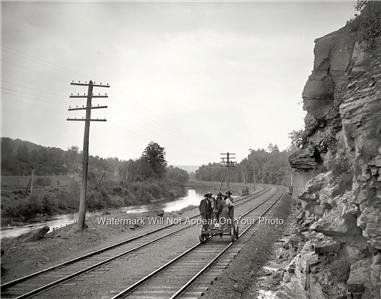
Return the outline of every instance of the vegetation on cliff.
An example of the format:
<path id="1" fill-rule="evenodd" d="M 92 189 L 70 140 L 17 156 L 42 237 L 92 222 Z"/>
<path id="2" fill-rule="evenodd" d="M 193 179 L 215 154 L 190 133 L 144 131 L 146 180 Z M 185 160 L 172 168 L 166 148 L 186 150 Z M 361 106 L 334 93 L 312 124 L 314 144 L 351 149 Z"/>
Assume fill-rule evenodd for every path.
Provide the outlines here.
<path id="1" fill-rule="evenodd" d="M 376 46 L 376 40 L 381 37 L 381 5 L 376 1 L 358 0 L 355 6 L 356 13 L 354 18 L 348 21 L 347 26 L 350 28 L 354 38 L 357 41 L 365 44 L 365 48 L 370 49 L 374 49 Z"/>

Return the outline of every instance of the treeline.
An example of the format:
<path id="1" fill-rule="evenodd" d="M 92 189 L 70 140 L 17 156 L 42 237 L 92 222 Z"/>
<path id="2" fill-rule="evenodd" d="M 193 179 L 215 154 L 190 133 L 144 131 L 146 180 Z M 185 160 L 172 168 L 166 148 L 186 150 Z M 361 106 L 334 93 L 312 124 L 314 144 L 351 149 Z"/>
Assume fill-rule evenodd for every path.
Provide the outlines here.
<path id="1" fill-rule="evenodd" d="M 257 183 L 286 185 L 290 185 L 291 169 L 288 162 L 289 151 L 279 151 L 278 146 L 270 144 L 267 150 L 261 149 L 255 150 L 251 149 L 249 155 L 244 159 L 233 167 L 229 167 L 229 176 L 231 182 L 238 182 L 242 183 L 247 182 L 253 183 L 255 178 Z M 222 179 L 226 179 L 226 168 L 219 163 L 211 163 L 201 166 L 195 173 L 195 179 L 203 181 L 221 181 Z"/>
<path id="2" fill-rule="evenodd" d="M 30 175 L 32 168 L 35 168 L 35 175 L 45 175 L 42 184 L 37 179 L 34 184 L 46 187 L 42 190 L 38 189 L 31 194 L 25 191 L 24 187 L 19 190 L 2 190 L 2 198 L 1 207 L 3 219 L 15 219 L 22 221 L 41 215 L 51 215 L 78 210 L 79 189 L 79 181 L 73 178 L 65 189 L 55 184 L 54 180 L 49 180 L 49 175 L 55 175 L 74 174 L 78 179 L 81 167 L 81 154 L 75 146 L 65 151 L 60 149 L 43 147 L 29 142 L 7 138 L 2 138 L 2 155 L 1 159 L 2 175 Z M 145 149 L 139 159 L 124 161 L 114 158 L 103 159 L 97 156 L 91 156 L 89 160 L 88 195 L 87 201 L 89 210 L 95 210 L 114 207 L 127 206 L 133 204 L 148 203 L 155 200 L 170 200 L 185 195 L 185 184 L 188 180 L 189 176 L 187 172 L 176 167 L 168 166 L 165 157 L 165 149 L 152 141 Z"/>
<path id="3" fill-rule="evenodd" d="M 5 138 L 1 137 L 1 163 L 2 175 L 30 175 L 33 168 L 36 175 L 46 176 L 47 175 L 63 175 L 80 173 L 81 168 L 81 160 L 82 156 L 79 148 L 74 146 L 65 151 L 59 148 L 51 147 L 46 147 L 18 139 Z M 89 156 L 89 172 L 106 172 L 113 175 L 122 162 L 117 158 L 102 158 L 98 156 Z"/>
<path id="4" fill-rule="evenodd" d="M 80 174 L 82 154 L 77 146 L 73 146 L 66 151 L 59 148 L 42 146 L 26 141 L 2 137 L 1 140 L 1 168 L 3 176 L 22 176 L 31 175 L 32 169 L 34 169 L 34 174 L 39 176 L 60 175 Z M 124 161 L 117 158 L 104 158 L 97 156 L 89 156 L 89 175 L 90 179 L 94 179 L 103 177 L 112 178 L 117 181 L 124 182 L 140 182 L 151 179 L 162 179 L 166 173 L 168 178 L 184 183 L 188 180 L 188 173 L 181 169 L 171 166 L 167 167 L 167 163 L 165 159 L 165 149 L 156 143 L 151 142 L 146 148 L 139 159 Z"/>

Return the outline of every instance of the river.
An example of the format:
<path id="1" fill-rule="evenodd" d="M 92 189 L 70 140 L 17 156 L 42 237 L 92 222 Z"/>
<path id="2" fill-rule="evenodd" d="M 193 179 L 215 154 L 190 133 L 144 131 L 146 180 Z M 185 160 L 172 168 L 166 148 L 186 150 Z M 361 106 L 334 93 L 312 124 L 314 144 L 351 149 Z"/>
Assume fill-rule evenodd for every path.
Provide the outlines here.
<path id="1" fill-rule="evenodd" d="M 160 202 L 149 204 L 124 207 L 117 209 L 123 211 L 128 214 L 135 213 L 142 213 L 154 210 L 162 209 L 166 212 L 178 211 L 191 205 L 199 206 L 198 205 L 203 196 L 199 193 L 192 189 L 189 189 L 186 196 L 172 201 L 166 202 Z M 19 236 L 28 232 L 42 227 L 46 225 L 50 227 L 50 231 L 51 230 L 65 226 L 71 224 L 77 220 L 77 213 L 70 214 L 66 214 L 54 216 L 51 220 L 20 226 L 13 226 L 5 227 L 1 228 L 1 239 L 6 238 L 13 238 Z M 102 211 L 98 212 L 88 212 L 87 217 L 95 215 L 99 215 L 103 213 Z"/>

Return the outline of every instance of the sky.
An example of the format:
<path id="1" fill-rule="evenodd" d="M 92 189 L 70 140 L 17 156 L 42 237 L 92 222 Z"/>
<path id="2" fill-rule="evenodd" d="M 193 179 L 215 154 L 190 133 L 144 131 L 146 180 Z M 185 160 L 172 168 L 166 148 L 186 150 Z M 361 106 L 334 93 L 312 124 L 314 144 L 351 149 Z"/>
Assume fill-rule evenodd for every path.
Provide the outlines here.
<path id="1" fill-rule="evenodd" d="M 95 94 L 108 92 L 109 99 L 93 99 L 93 105 L 108 105 L 107 109 L 93 110 L 93 117 L 106 118 L 108 122 L 92 122 L 90 132 L 90 154 L 123 159 L 137 159 L 148 143 L 154 141 L 165 147 L 168 163 L 175 165 L 199 165 L 211 162 L 219 162 L 221 152 L 235 152 L 238 161 L 246 157 L 250 149 L 266 148 L 269 143 L 277 144 L 281 150 L 291 144 L 287 133 L 304 127 L 304 115 L 301 95 L 305 83 L 312 70 L 314 40 L 340 28 L 353 16 L 355 2 L 213 2 L 205 3 L 172 1 L 144 3 L 121 2 L 2 2 L 1 85 L 1 133 L 3 137 L 19 138 L 43 145 L 66 149 L 74 145 L 82 149 L 84 122 L 67 122 L 66 117 L 84 117 L 84 111 L 68 112 L 68 106 L 85 105 L 85 99 L 69 99 L 70 93 L 87 93 L 86 87 L 70 86 L 71 81 L 92 81 L 110 84 L 110 88 L 94 88 Z"/>

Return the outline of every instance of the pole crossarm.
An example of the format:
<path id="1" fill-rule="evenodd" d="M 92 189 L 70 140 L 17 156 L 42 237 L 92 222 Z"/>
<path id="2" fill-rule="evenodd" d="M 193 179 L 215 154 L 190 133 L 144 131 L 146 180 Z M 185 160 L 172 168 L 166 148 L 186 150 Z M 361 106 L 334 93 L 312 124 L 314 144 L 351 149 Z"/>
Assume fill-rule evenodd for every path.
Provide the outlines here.
<path id="1" fill-rule="evenodd" d="M 86 82 L 84 83 L 78 82 L 74 82 L 74 81 L 70 83 L 70 85 L 81 86 L 88 86 L 91 84 Z M 97 84 L 93 83 L 92 86 L 95 87 L 99 87 L 108 88 L 111 86 L 107 83 L 106 85 L 101 84 L 103 83 Z"/>
<path id="2" fill-rule="evenodd" d="M 86 95 L 70 95 L 70 98 L 87 98 L 90 96 Z M 106 95 L 91 95 L 91 98 L 108 98 L 108 97 L 107 93 Z"/>
<path id="3" fill-rule="evenodd" d="M 235 161 L 231 161 L 235 159 L 235 153 L 225 152 L 227 153 L 221 153 L 221 161 L 222 165 L 226 168 L 224 177 L 221 183 L 220 190 L 221 190 L 225 176 L 226 178 L 226 184 L 228 191 L 230 188 L 230 177 L 229 168 L 235 166 L 236 162 Z"/>
<path id="4" fill-rule="evenodd" d="M 67 121 L 86 121 L 88 120 L 84 118 L 80 119 L 82 118 L 67 118 Z M 90 121 L 102 121 L 104 122 L 108 120 L 106 119 L 88 119 Z"/>
<path id="5" fill-rule="evenodd" d="M 69 111 L 86 110 L 88 108 L 86 107 L 82 106 L 84 107 L 74 107 L 76 108 L 69 107 L 68 110 Z M 108 106 L 91 106 L 90 110 L 91 109 L 101 109 L 108 108 Z"/>
<path id="6" fill-rule="evenodd" d="M 225 152 L 227 153 L 223 153 L 219 154 L 223 157 L 221 157 L 221 163 L 226 167 L 231 167 L 235 165 L 236 163 L 237 162 L 233 161 L 235 158 L 235 153 Z"/>

